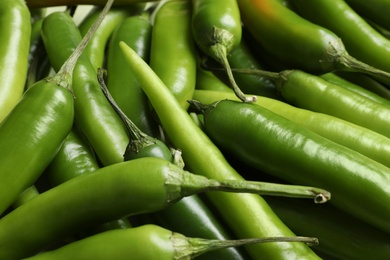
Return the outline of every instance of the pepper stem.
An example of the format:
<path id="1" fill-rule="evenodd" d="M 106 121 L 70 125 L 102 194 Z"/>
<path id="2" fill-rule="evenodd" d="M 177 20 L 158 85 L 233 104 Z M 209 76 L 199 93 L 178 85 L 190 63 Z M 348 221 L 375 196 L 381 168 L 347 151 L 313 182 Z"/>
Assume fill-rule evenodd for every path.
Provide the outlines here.
<path id="1" fill-rule="evenodd" d="M 246 102 L 255 102 L 258 98 L 255 96 L 247 97 L 241 90 L 237 84 L 235 80 L 228 60 L 227 55 L 228 51 L 228 47 L 225 41 L 221 39 L 230 38 L 225 35 L 228 33 L 226 30 L 220 29 L 216 27 L 213 27 L 213 33 L 212 31 L 213 38 L 222 40 L 217 40 L 214 44 L 210 46 L 210 52 L 215 60 L 219 62 L 227 73 L 229 81 L 236 95 L 241 101 Z"/>
<path id="2" fill-rule="evenodd" d="M 249 181 L 237 179 L 233 180 L 217 180 L 206 178 L 206 177 L 191 173 L 183 170 L 179 175 L 172 172 L 166 183 L 166 187 L 172 191 L 172 195 L 169 199 L 169 202 L 173 202 L 184 197 L 204 192 L 218 191 L 238 193 L 249 193 L 263 195 L 297 198 L 312 198 L 316 204 L 325 203 L 331 199 L 331 194 L 326 190 L 319 188 L 307 186 L 274 183 L 255 181 Z"/>
<path id="3" fill-rule="evenodd" d="M 59 85 L 69 89 L 72 81 L 72 73 L 79 57 L 80 57 L 86 47 L 96 31 L 104 19 L 107 13 L 110 9 L 114 1 L 115 0 L 108 0 L 98 17 L 76 48 L 65 62 L 57 73 L 49 79 L 49 80 L 58 84 Z"/>
<path id="4" fill-rule="evenodd" d="M 105 83 L 104 79 L 107 74 L 107 70 L 100 68 L 98 68 L 98 80 L 102 91 L 110 104 L 115 111 L 121 119 L 125 127 L 130 139 L 128 146 L 125 153 L 138 153 L 139 150 L 149 145 L 154 145 L 156 142 L 156 140 L 145 133 L 136 126 L 132 120 L 130 120 L 117 104 L 112 96 L 109 91 Z"/>
<path id="5" fill-rule="evenodd" d="M 330 42 L 330 47 L 329 47 L 324 60 L 320 61 L 325 64 L 330 62 L 336 65 L 337 70 L 353 72 L 358 72 L 363 73 L 369 75 L 386 84 L 390 84 L 390 73 L 387 72 L 365 63 L 355 58 L 348 54 L 348 53 L 344 48 L 340 48 L 342 45 L 341 38 L 336 41 Z"/>
<path id="6" fill-rule="evenodd" d="M 198 238 L 189 238 L 177 233 L 173 233 L 171 237 L 172 242 L 175 249 L 175 259 L 179 260 L 192 259 L 205 253 L 212 251 L 226 248 L 231 247 L 236 247 L 251 244 L 263 243 L 276 242 L 301 242 L 305 243 L 309 245 L 318 245 L 319 243 L 317 238 L 311 237 L 296 236 L 294 237 L 274 237 L 254 238 L 231 240 L 214 240 Z"/>

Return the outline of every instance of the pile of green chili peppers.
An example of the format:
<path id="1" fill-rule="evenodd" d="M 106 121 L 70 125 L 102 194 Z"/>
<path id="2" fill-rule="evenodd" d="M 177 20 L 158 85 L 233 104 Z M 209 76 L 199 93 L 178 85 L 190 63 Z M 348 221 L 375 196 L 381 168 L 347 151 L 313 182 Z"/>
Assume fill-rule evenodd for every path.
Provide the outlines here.
<path id="1" fill-rule="evenodd" d="M 335 0 L 67 0 L 0 0 L 0 259 L 143 259 L 212 259 L 235 260 L 276 259 L 374 260 L 389 259 L 390 251 L 390 30 L 390 1 Z"/>

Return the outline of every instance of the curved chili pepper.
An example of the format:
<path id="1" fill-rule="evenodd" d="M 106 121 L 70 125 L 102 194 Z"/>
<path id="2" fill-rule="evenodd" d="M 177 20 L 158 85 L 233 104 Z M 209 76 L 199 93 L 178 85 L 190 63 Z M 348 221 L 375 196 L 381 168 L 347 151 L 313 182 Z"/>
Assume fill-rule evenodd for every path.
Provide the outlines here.
<path id="1" fill-rule="evenodd" d="M 175 98 L 164 84 L 147 64 L 125 43 L 121 42 L 120 45 L 128 63 L 134 71 L 158 116 L 161 123 L 174 146 L 181 150 L 188 169 L 201 175 L 216 179 L 242 179 L 238 172 L 228 163 L 222 153 L 196 124 L 186 111 L 182 109 Z M 272 236 L 276 234 L 290 235 L 294 234 L 278 218 L 261 197 L 247 194 L 215 194 L 208 194 L 210 200 L 233 232 L 239 238 L 265 236 Z M 259 246 L 253 245 L 246 249 L 253 259 L 289 259 L 292 255 L 299 259 L 319 259 L 308 246 L 301 244 L 295 244 L 281 245 L 276 243 Z M 228 206 L 229 211 L 225 212 Z"/>

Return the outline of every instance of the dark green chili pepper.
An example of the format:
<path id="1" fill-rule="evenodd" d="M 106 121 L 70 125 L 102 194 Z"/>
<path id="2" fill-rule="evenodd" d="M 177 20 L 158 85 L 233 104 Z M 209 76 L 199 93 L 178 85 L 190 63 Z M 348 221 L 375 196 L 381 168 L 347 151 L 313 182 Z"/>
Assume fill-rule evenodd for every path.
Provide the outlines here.
<path id="1" fill-rule="evenodd" d="M 94 67 L 96 72 L 98 68 L 102 68 L 104 64 L 106 45 L 108 43 L 111 36 L 116 27 L 124 21 L 131 13 L 135 11 L 135 6 L 121 7 L 115 7 L 110 9 L 98 30 L 94 35 L 87 47 L 84 55 L 87 56 L 90 61 Z M 80 31 L 81 36 L 84 36 L 95 20 L 96 20 L 101 9 L 99 6 L 95 6 L 87 15 L 82 21 L 78 27 Z"/>
<path id="2" fill-rule="evenodd" d="M 286 102 L 298 107 L 335 116 L 355 124 L 372 130 L 390 138 L 390 127 L 389 123 L 390 115 L 390 108 L 388 105 L 379 103 L 367 97 L 334 83 L 328 81 L 318 76 L 299 70 L 286 70 L 279 73 L 257 70 L 239 70 L 243 73 L 266 75 L 274 79 L 281 94 Z"/>
<path id="3" fill-rule="evenodd" d="M 370 259 L 384 260 L 388 258 L 390 252 L 389 234 L 373 227 L 340 210 L 329 204 L 325 205 L 317 205 L 313 207 L 302 201 L 285 198 L 266 197 L 266 200 L 274 210 L 279 217 L 295 232 L 305 236 L 306 235 L 317 237 L 320 241 L 319 245 L 313 248 L 314 251 L 324 253 L 332 257 L 324 259 L 347 259 L 351 260 Z"/>
<path id="4" fill-rule="evenodd" d="M 281 101 L 259 96 L 255 103 L 267 109 L 292 121 L 305 127 L 326 138 L 356 151 L 389 167 L 390 163 L 388 159 L 390 156 L 390 138 L 371 130 L 333 116 L 295 107 Z M 214 91 L 196 90 L 194 94 L 194 99 L 207 104 L 224 99 L 229 99 L 234 100 L 234 93 L 230 93 Z"/>
<path id="5" fill-rule="evenodd" d="M 187 167 L 198 174 L 215 179 L 228 179 L 243 180 L 242 176 L 228 163 L 222 153 L 198 126 L 187 112 L 179 104 L 175 98 L 165 85 L 147 64 L 125 43 L 121 41 L 120 45 L 126 60 L 136 76 L 154 108 L 163 127 L 174 146 L 181 150 Z M 279 235 L 288 236 L 294 235 L 279 219 L 261 197 L 248 194 L 220 194 L 212 193 L 207 196 L 233 232 L 238 238 L 251 237 L 262 237 Z M 296 259 L 319 259 L 309 247 L 299 243 L 295 244 L 281 245 L 276 243 L 259 246 L 255 245 L 245 247 L 253 259 L 291 259 L 292 255 Z"/>
<path id="6" fill-rule="evenodd" d="M 270 183 L 252 182 L 232 180 L 217 181 L 188 172 L 179 167 L 160 158 L 145 157 L 103 167 L 93 173 L 75 178 L 42 193 L 28 203 L 22 205 L 0 219 L 0 259 L 19 259 L 34 254 L 55 242 L 83 229 L 128 216 L 161 210 L 184 197 L 207 191 L 245 192 L 262 193 L 271 195 L 314 198 L 320 202 L 325 202 L 330 198 L 330 194 L 321 189 L 311 187 L 284 185 Z"/>
<path id="7" fill-rule="evenodd" d="M 371 66 L 351 56 L 347 51 L 342 40 L 334 33 L 328 29 L 315 24 L 301 17 L 278 0 L 237 0 L 241 13 L 242 20 L 244 25 L 256 40 L 259 45 L 278 59 L 285 62 L 289 67 L 289 69 L 300 69 L 315 73 L 324 73 L 336 70 L 343 70 L 366 73 L 387 82 L 390 81 L 389 72 Z M 317 1 L 312 1 L 309 3 L 314 3 Z M 329 2 L 331 7 L 333 2 Z"/>
<path id="8" fill-rule="evenodd" d="M 148 9 L 140 14 L 128 17 L 118 26 L 111 37 L 107 51 L 107 87 L 115 101 L 128 118 L 134 122 L 142 131 L 151 136 L 155 137 L 159 136 L 159 129 L 150 111 L 150 105 L 146 95 L 142 90 L 125 61 L 119 46 L 119 42 L 123 41 L 130 46 L 147 62 L 149 62 L 150 45 L 151 37 L 151 32 L 152 26 L 150 20 L 150 15 L 151 9 Z"/>
<path id="9" fill-rule="evenodd" d="M 249 102 L 254 101 L 249 97 L 245 97 L 241 90 L 237 85 L 231 71 L 229 62 L 227 57 L 234 48 L 239 45 L 242 35 L 242 29 L 240 12 L 236 0 L 192 0 L 193 7 L 192 16 L 192 30 L 193 38 L 199 48 L 205 53 L 222 65 L 227 73 L 231 86 L 238 97 L 245 102 Z"/>
<path id="10" fill-rule="evenodd" d="M 75 97 L 75 120 L 91 145 L 96 153 L 99 160 L 103 165 L 107 165 L 123 161 L 123 154 L 128 143 L 128 139 L 125 128 L 119 117 L 112 108 L 101 91 L 99 83 L 96 76 L 96 72 L 90 60 L 84 55 L 82 55 L 76 65 L 73 75 L 72 89 Z M 45 46 L 51 63 L 54 69 L 58 70 L 58 64 L 61 64 L 70 54 L 81 39 L 80 33 L 73 20 L 67 13 L 61 12 L 55 12 L 46 17 L 42 29 L 42 33 Z"/>
<path id="11" fill-rule="evenodd" d="M 371 20 L 379 25 L 384 27 L 389 30 L 390 30 L 390 20 L 388 15 L 387 15 L 390 11 L 390 4 L 388 1 L 384 0 L 373 0 L 369 2 L 362 0 L 345 0 L 345 2 L 349 4 L 352 8 L 362 16 L 366 18 Z"/>
<path id="12" fill-rule="evenodd" d="M 186 231 L 185 233 L 193 236 L 196 235 L 206 237 L 210 239 L 230 239 L 224 228 L 220 225 L 215 217 L 203 202 L 196 194 L 179 201 L 167 208 L 154 214 L 157 219 L 166 223 L 169 223 L 171 228 L 176 231 Z M 98 71 L 98 75 L 100 84 L 105 95 L 113 107 L 122 119 L 128 130 L 130 142 L 124 155 L 124 161 L 145 157 L 158 157 L 166 160 L 170 162 L 174 162 L 174 158 L 171 151 L 166 144 L 157 139 L 147 135 L 140 130 L 121 110 L 117 105 L 110 94 L 105 84 L 103 77 L 103 71 Z M 219 250 L 211 254 L 210 257 L 216 257 L 219 259 L 243 259 L 243 253 L 235 248 L 230 248 L 225 250 Z M 187 231 L 193 231 L 189 234 Z"/>
<path id="13" fill-rule="evenodd" d="M 179 233 L 185 234 L 192 237 L 200 237 L 210 239 L 230 240 L 234 237 L 224 224 L 218 217 L 209 207 L 199 195 L 193 195 L 192 196 L 186 197 L 176 203 L 161 211 L 156 212 L 154 215 L 160 225 L 166 228 Z M 215 251 L 199 257 L 199 260 L 204 259 L 202 260 L 210 259 L 239 260 L 250 259 L 250 258 L 244 249 L 231 247 L 221 250 Z"/>
<path id="14" fill-rule="evenodd" d="M 195 48 L 193 41 L 192 30 L 191 26 L 192 8 L 190 1 L 167 1 L 157 8 L 154 17 L 151 42 L 150 66 L 176 97 L 183 108 L 187 109 L 189 106 L 187 100 L 192 98 L 192 95 L 195 88 L 196 72 L 196 68 L 197 64 Z"/>
<path id="15" fill-rule="evenodd" d="M 104 12 L 110 9 L 110 0 L 106 6 L 100 18 L 84 39 L 80 44 L 77 49 L 62 66 L 57 74 L 37 82 L 25 92 L 22 98 L 6 118 L 0 125 L 0 151 L 1 155 L 0 164 L 0 197 L 2 198 L 0 202 L 0 215 L 16 200 L 20 193 L 33 184 L 54 157 L 70 130 L 72 126 L 74 118 L 74 101 L 73 96 L 70 90 L 72 85 L 72 73 L 78 58 L 81 54 L 83 49 L 104 16 Z M 23 158 L 22 164 L 17 158 Z"/>
<path id="16" fill-rule="evenodd" d="M 229 100 L 222 100 L 208 105 L 204 105 L 196 101 L 191 101 L 204 115 L 204 127 L 207 134 L 217 145 L 235 156 L 244 163 L 294 184 L 311 185 L 319 185 L 331 191 L 332 195 L 331 203 L 346 212 L 386 232 L 390 232 L 390 225 L 388 219 L 390 208 L 388 201 L 390 197 L 388 186 L 390 179 L 390 168 L 383 165 L 355 151 L 327 139 L 301 126 L 258 105 Z"/>
<path id="17" fill-rule="evenodd" d="M 294 1 L 292 3 L 296 8 L 298 13 L 307 19 L 336 33 L 342 40 L 345 45 L 348 52 L 358 59 L 370 65 L 390 73 L 390 65 L 385 57 L 390 57 L 390 40 L 384 36 L 372 27 L 343 0 L 335 0 L 330 2 L 326 0 L 300 1 Z"/>
<path id="18" fill-rule="evenodd" d="M 136 259 L 149 260 L 157 259 L 164 260 L 187 260 L 196 258 L 209 252 L 229 247 L 236 247 L 248 244 L 258 243 L 281 242 L 303 242 L 312 245 L 318 244 L 318 239 L 310 237 L 279 237 L 257 238 L 251 238 L 239 240 L 214 240 L 199 238 L 188 237 L 183 235 L 155 225 L 147 224 L 139 227 L 125 230 L 119 230 L 106 232 L 75 242 L 58 249 L 40 254 L 34 257 L 26 258 L 32 260 L 57 259 L 68 259 L 69 256 L 73 259 L 79 259 L 92 258 L 97 260 L 113 258 L 119 260 L 132 258 Z"/>
<path id="19" fill-rule="evenodd" d="M 4 120 L 4 119 L 18 102 L 23 94 L 27 72 L 31 30 L 30 17 L 30 13 L 25 1 L 19 0 L 3 0 L 0 4 L 0 33 L 2 39 L 0 45 L 0 122 Z"/>

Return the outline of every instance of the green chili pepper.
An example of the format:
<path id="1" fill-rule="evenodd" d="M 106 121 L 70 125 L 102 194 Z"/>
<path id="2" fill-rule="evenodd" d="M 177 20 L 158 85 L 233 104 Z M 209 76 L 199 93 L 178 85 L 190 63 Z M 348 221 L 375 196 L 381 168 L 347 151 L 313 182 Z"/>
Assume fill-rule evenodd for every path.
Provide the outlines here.
<path id="1" fill-rule="evenodd" d="M 123 161 L 123 154 L 128 143 L 128 139 L 125 128 L 120 119 L 108 102 L 102 92 L 97 78 L 95 69 L 89 59 L 84 55 L 82 55 L 76 65 L 73 75 L 72 89 L 75 97 L 75 120 L 93 148 L 102 164 L 107 165 Z M 59 12 L 55 12 L 45 18 L 42 29 L 44 43 L 51 63 L 54 69 L 66 59 L 77 45 L 81 39 L 79 31 L 71 17 L 67 13 Z"/>
<path id="2" fill-rule="evenodd" d="M 390 105 L 390 103 L 389 99 L 381 96 L 375 93 L 374 92 L 363 87 L 363 83 L 362 85 L 358 85 L 334 73 L 325 73 L 327 74 L 320 75 L 320 77 L 328 81 L 346 88 L 357 93 L 361 95 L 369 98 L 373 100 L 378 103 L 385 105 Z"/>
<path id="3" fill-rule="evenodd" d="M 150 15 L 151 9 L 149 8 L 138 15 L 134 15 L 127 18 L 118 26 L 111 37 L 107 51 L 107 87 L 115 101 L 128 118 L 136 124 L 142 131 L 151 136 L 155 137 L 159 136 L 159 129 L 150 111 L 150 105 L 146 95 L 142 90 L 125 61 L 119 46 L 119 42 L 123 41 L 130 46 L 147 62 L 149 62 L 151 32 L 152 26 L 150 20 Z"/>
<path id="4" fill-rule="evenodd" d="M 235 156 L 244 163 L 295 184 L 310 185 L 320 185 L 331 191 L 332 197 L 330 203 L 366 222 L 386 232 L 390 232 L 388 217 L 390 207 L 387 202 L 390 197 L 388 186 L 390 179 L 390 169 L 383 165 L 355 151 L 327 139 L 289 120 L 255 104 L 248 104 L 241 102 L 229 100 L 221 100 L 206 106 L 196 101 L 191 101 L 204 115 L 204 130 L 217 145 Z"/>
<path id="5" fill-rule="evenodd" d="M 53 188 L 65 182 L 77 177 L 94 172 L 100 168 L 93 150 L 77 125 L 73 125 L 72 129 L 64 141 L 55 158 L 51 161 L 50 165 L 46 168 L 44 174 Z M 89 232 L 97 232 L 99 231 L 117 228 L 127 228 L 132 226 L 126 217 L 122 219 L 116 220 L 92 228 Z"/>
<path id="6" fill-rule="evenodd" d="M 41 194 L 29 202 L 15 209 L 0 220 L 0 238 L 2 242 L 0 249 L 0 257 L 6 259 L 18 259 L 32 255 L 53 243 L 83 229 L 124 217 L 138 214 L 158 211 L 179 200 L 184 197 L 202 192 L 211 191 L 244 192 L 263 193 L 272 195 L 313 198 L 320 203 L 325 202 L 330 199 L 330 195 L 327 191 L 312 187 L 284 185 L 270 183 L 252 182 L 232 180 L 217 181 L 185 171 L 179 167 L 160 158 L 150 157 L 145 157 L 107 166 L 92 173 L 72 179 Z"/>
<path id="7" fill-rule="evenodd" d="M 69 133 L 56 156 L 51 162 L 49 166 L 46 168 L 45 173 L 51 185 L 56 186 L 69 180 L 87 173 L 93 172 L 100 168 L 93 150 L 77 125 L 73 125 L 72 129 Z"/>
<path id="8" fill-rule="evenodd" d="M 304 109 L 301 109 L 280 101 L 264 97 L 258 96 L 258 99 L 255 103 L 267 109 L 292 121 L 305 127 L 326 138 L 356 151 L 389 167 L 390 163 L 388 159 L 390 155 L 390 139 L 383 135 L 371 130 L 330 115 L 319 113 Z M 226 99 L 237 100 L 232 92 L 228 93 L 215 91 L 196 90 L 194 94 L 194 99 L 203 103 L 209 104 L 219 100 Z"/>
<path id="9" fill-rule="evenodd" d="M 176 99 L 164 84 L 147 64 L 125 43 L 121 42 L 120 45 L 127 61 L 136 76 L 154 108 L 163 127 L 174 146 L 181 150 L 188 169 L 201 175 L 215 179 L 231 179 L 239 180 L 243 179 L 226 160 L 222 153 L 195 123 L 189 115 L 179 104 Z M 279 219 L 261 197 L 248 194 L 214 194 L 208 194 L 210 200 L 233 232 L 238 238 L 249 237 L 262 237 L 279 235 L 288 236 L 294 235 Z M 245 247 L 253 259 L 291 259 L 292 255 L 296 259 L 319 259 L 309 247 L 299 243 L 283 245 L 277 244 L 255 245 Z"/>
<path id="10" fill-rule="evenodd" d="M 371 20 L 379 25 L 384 27 L 389 30 L 390 30 L 390 23 L 389 16 L 387 15 L 390 11 L 390 5 L 388 1 L 384 0 L 373 0 L 369 2 L 361 0 L 346 0 L 345 2 L 348 4 L 357 12 L 362 16 L 366 18 Z"/>
<path id="11" fill-rule="evenodd" d="M 192 195 L 171 205 L 162 211 L 158 212 L 154 215 L 160 222 L 169 223 L 171 228 L 176 231 L 181 230 L 181 232 L 185 231 L 186 234 L 202 236 L 211 239 L 230 239 L 224 228 L 220 225 L 215 217 L 203 202 L 197 195 Z M 98 75 L 100 84 L 105 95 L 113 107 L 117 112 L 124 122 L 129 132 L 130 142 L 124 155 L 125 161 L 144 157 L 158 157 L 174 163 L 177 165 L 171 151 L 166 144 L 142 132 L 121 110 L 117 105 L 110 94 L 105 84 L 103 77 L 103 71 L 99 71 Z M 244 259 L 243 253 L 235 248 L 230 248 L 225 250 L 219 250 L 216 252 L 209 254 L 212 257 L 220 259 Z"/>
<path id="12" fill-rule="evenodd" d="M 14 202 L 12 205 L 15 209 L 16 208 L 20 206 L 34 198 L 39 195 L 39 192 L 35 185 L 33 185 L 24 190 Z"/>
<path id="13" fill-rule="evenodd" d="M 238 74 L 233 72 L 233 73 L 237 83 L 244 92 L 247 93 L 270 97 L 276 99 L 280 99 L 280 97 L 277 93 L 275 83 L 268 78 L 260 76 L 252 75 Z M 228 59 L 232 68 L 241 68 L 262 69 L 264 68 L 251 52 L 247 43 L 243 38 L 237 47 L 233 49 L 228 57 Z"/>
<path id="14" fill-rule="evenodd" d="M 84 55 L 88 57 L 95 69 L 96 72 L 98 68 L 102 68 L 104 64 L 106 46 L 115 28 L 120 24 L 133 12 L 134 12 L 137 6 L 135 4 L 134 6 L 124 7 L 115 7 L 110 9 L 98 30 L 94 35 L 87 47 Z M 84 36 L 85 34 L 97 18 L 100 11 L 102 7 L 95 6 L 87 15 L 82 21 L 78 27 L 80 31 L 81 36 Z"/>
<path id="15" fill-rule="evenodd" d="M 348 259 L 352 260 L 371 259 L 384 260 L 388 258 L 390 252 L 389 239 L 389 234 L 373 227 L 336 208 L 329 204 L 325 205 L 317 205 L 313 207 L 302 201 L 284 198 L 268 197 L 266 200 L 284 222 L 296 232 L 302 235 L 308 235 L 318 237 L 320 244 L 312 249 L 317 252 L 325 253 L 331 257 L 326 259 Z"/>
<path id="16" fill-rule="evenodd" d="M 48 76 L 50 72 L 51 67 L 42 41 L 41 34 L 41 29 L 44 18 L 43 16 L 42 18 L 35 21 L 32 25 L 32 31 L 30 48 L 29 55 L 29 64 L 25 86 L 26 90 L 36 82 Z"/>
<path id="17" fill-rule="evenodd" d="M 285 62 L 290 69 L 300 69 L 314 73 L 324 73 L 336 70 L 343 70 L 366 73 L 382 80 L 389 82 L 390 77 L 388 72 L 369 65 L 351 56 L 347 51 L 342 40 L 336 34 L 329 30 L 313 23 L 301 17 L 278 0 L 237 0 L 241 13 L 242 20 L 244 25 L 256 40 L 258 44 L 268 52 L 278 59 Z M 312 4 L 317 1 L 311 1 Z"/>
<path id="18" fill-rule="evenodd" d="M 27 73 L 28 63 L 28 58 L 30 42 L 31 27 L 30 22 L 30 13 L 24 0 L 2 0 L 0 6 L 0 32 L 2 40 L 0 46 L 0 123 L 6 117 L 19 101 L 24 91 L 25 82 Z"/>
<path id="19" fill-rule="evenodd" d="M 196 72 L 196 56 L 195 47 L 193 41 L 191 24 L 192 8 L 190 1 L 167 1 L 160 6 L 156 10 L 154 17 L 151 42 L 150 66 L 176 97 L 183 108 L 187 109 L 189 106 L 187 100 L 192 98 L 192 95 L 195 88 Z"/>
<path id="20" fill-rule="evenodd" d="M 84 259 L 88 258 L 99 259 L 106 259 L 113 258 L 118 260 L 131 258 L 147 260 L 157 259 L 166 260 L 180 260 L 193 259 L 210 251 L 218 250 L 222 248 L 242 246 L 246 244 L 276 242 L 302 242 L 313 245 L 318 244 L 317 238 L 308 237 L 285 237 L 253 238 L 238 240 L 213 240 L 198 238 L 187 237 L 183 235 L 158 226 L 148 224 L 132 229 L 111 231 L 102 233 L 70 244 L 58 249 L 34 256 L 26 259 L 34 260 L 55 259 L 67 259 L 70 257 L 73 259 Z"/>
<path id="21" fill-rule="evenodd" d="M 245 97 L 239 86 L 236 83 L 233 75 L 231 71 L 229 62 L 227 57 L 234 48 L 239 45 L 242 35 L 242 31 L 240 11 L 235 0 L 192 0 L 193 7 L 192 16 L 192 30 L 193 38 L 199 48 L 205 53 L 222 65 L 227 73 L 231 86 L 238 97 L 245 102 L 249 102 L 253 101 L 252 98 Z"/>
<path id="22" fill-rule="evenodd" d="M 230 240 L 234 238 L 230 231 L 217 215 L 213 212 L 200 196 L 196 195 L 191 195 L 193 196 L 186 197 L 165 209 L 154 214 L 159 224 L 167 229 L 193 237 L 200 237 L 210 239 Z M 197 258 L 200 260 L 212 259 L 239 260 L 249 259 L 249 256 L 243 248 L 238 248 L 233 247 L 207 253 Z"/>
<path id="23" fill-rule="evenodd" d="M 220 91 L 224 91 L 231 92 L 231 88 L 221 79 L 212 71 L 205 69 L 203 65 L 202 66 L 202 61 L 200 57 L 198 57 L 198 62 L 196 76 L 196 82 L 195 89 L 203 89 Z"/>
<path id="24" fill-rule="evenodd" d="M 390 99 L 390 90 L 383 84 L 371 77 L 367 75 L 360 73 L 346 72 L 338 71 L 333 73 L 351 82 L 359 85 L 385 98 Z"/>
<path id="25" fill-rule="evenodd" d="M 390 124 L 389 126 L 390 111 L 388 106 L 381 104 L 359 94 L 333 83 L 327 81 L 319 77 L 302 71 L 295 70 L 293 71 L 284 71 L 280 81 L 278 83 L 278 88 L 281 94 L 287 102 L 294 105 L 302 108 L 335 116 L 358 125 L 362 126 L 377 132 L 385 136 L 390 137 Z"/>
<path id="26" fill-rule="evenodd" d="M 89 39 L 98 26 L 106 11 L 110 8 L 110 0 L 106 6 L 100 18 L 76 50 L 63 65 L 57 74 L 46 78 L 36 83 L 26 91 L 22 98 L 10 113 L 0 126 L 0 149 L 1 153 L 0 170 L 0 197 L 2 198 L 0 202 L 0 214 L 10 206 L 21 192 L 33 184 L 54 157 L 72 127 L 74 115 L 74 103 L 73 96 L 70 90 L 72 83 L 72 73 L 78 58 Z M 24 162 L 22 163 L 16 158 L 23 158 Z"/>
<path id="27" fill-rule="evenodd" d="M 384 57 L 388 57 L 390 54 L 390 40 L 385 37 L 372 27 L 359 15 L 343 0 L 328 1 L 324 0 L 306 1 L 296 1 L 294 0 L 292 4 L 296 7 L 298 13 L 307 19 L 334 32 L 341 38 L 349 53 L 358 59 L 370 65 L 390 73 L 390 65 Z"/>

